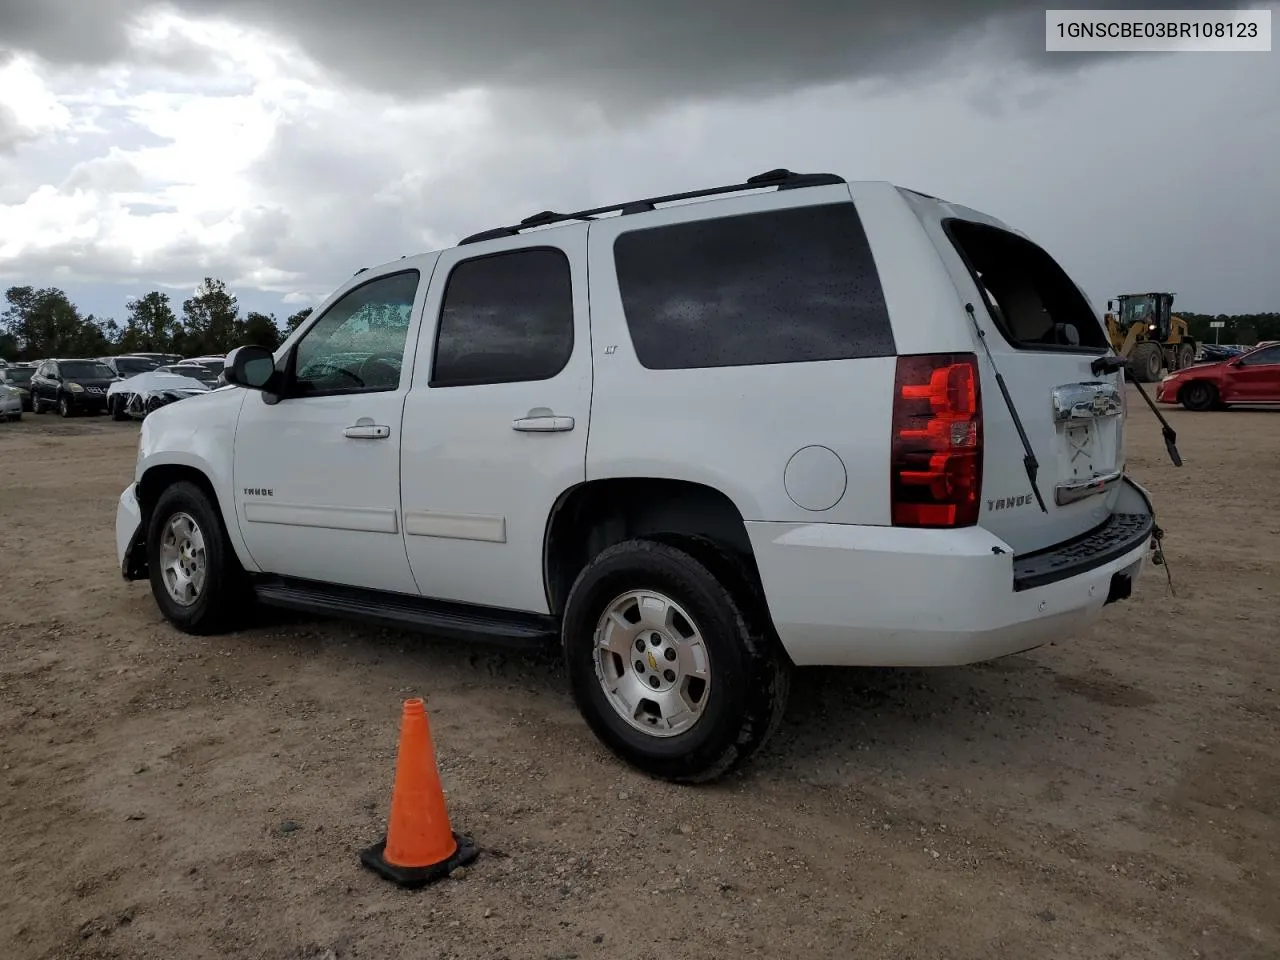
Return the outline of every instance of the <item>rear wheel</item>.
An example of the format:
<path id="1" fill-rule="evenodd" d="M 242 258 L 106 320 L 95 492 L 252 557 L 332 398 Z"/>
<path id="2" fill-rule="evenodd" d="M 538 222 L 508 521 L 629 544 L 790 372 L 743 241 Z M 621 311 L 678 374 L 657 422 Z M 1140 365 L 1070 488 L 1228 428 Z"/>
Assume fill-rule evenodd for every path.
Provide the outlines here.
<path id="1" fill-rule="evenodd" d="M 1158 381 L 1163 365 L 1163 359 L 1159 345 L 1148 342 L 1139 344 L 1135 347 L 1131 359 L 1136 380 L 1146 383 Z"/>
<path id="2" fill-rule="evenodd" d="M 789 666 L 770 630 L 734 578 L 717 579 L 709 564 L 683 548 L 647 540 L 629 540 L 602 551 L 580 574 L 570 592 L 563 621 L 562 642 L 576 704 L 597 737 L 622 760 L 653 776 L 683 783 L 713 780 L 746 761 L 767 742 L 784 712 L 789 686 Z"/>
<path id="3" fill-rule="evenodd" d="M 1193 411 L 1205 411 L 1210 409 L 1215 405 L 1217 398 L 1217 391 L 1211 384 L 1203 382 L 1192 382 L 1182 388 L 1179 398 L 1184 407 Z"/>
<path id="4" fill-rule="evenodd" d="M 1178 360 L 1177 365 L 1177 369 L 1183 369 L 1192 365 L 1194 361 L 1195 351 L 1191 344 L 1185 343 L 1178 346 L 1177 355 Z"/>
<path id="5" fill-rule="evenodd" d="M 163 491 L 151 513 L 147 539 L 147 557 L 151 587 L 157 605 L 165 618 L 181 630 L 193 634 L 209 634 L 221 632 L 231 627 L 250 599 L 248 587 L 216 506 L 208 494 L 194 483 L 182 480 Z"/>

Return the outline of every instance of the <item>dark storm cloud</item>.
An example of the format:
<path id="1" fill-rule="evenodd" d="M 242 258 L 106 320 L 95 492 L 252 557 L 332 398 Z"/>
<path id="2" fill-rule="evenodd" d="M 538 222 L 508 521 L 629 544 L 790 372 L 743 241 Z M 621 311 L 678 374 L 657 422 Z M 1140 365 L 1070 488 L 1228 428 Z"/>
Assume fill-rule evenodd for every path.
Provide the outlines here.
<path id="1" fill-rule="evenodd" d="M 785 4 L 755 0 L 467 0 L 431 3 L 415 0 L 176 0 L 174 5 L 187 13 L 253 23 L 296 41 L 323 66 L 357 84 L 411 99 L 472 87 L 543 93 L 593 101 L 607 108 L 646 110 L 680 101 L 777 93 L 848 79 L 901 76 L 932 69 L 945 54 L 964 59 L 963 41 L 988 40 L 973 54 L 1050 69 L 1079 65 L 1080 57 L 1044 53 L 1044 4 L 1018 0 L 863 0 L 794 0 Z M 100 63 L 130 58 L 125 27 L 153 9 L 143 0 L 0 0 L 0 46 L 31 50 L 51 60 L 66 63 Z M 1229 9 L 1240 3 L 1161 1 L 1164 8 Z M 1135 5 L 1092 0 L 1092 9 L 1125 9 Z"/>

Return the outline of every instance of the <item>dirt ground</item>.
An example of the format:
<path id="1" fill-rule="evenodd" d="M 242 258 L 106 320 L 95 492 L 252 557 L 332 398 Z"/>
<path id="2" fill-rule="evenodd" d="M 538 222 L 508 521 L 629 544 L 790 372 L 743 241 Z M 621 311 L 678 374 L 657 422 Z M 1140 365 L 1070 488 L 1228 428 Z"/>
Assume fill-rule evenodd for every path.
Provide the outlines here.
<path id="1" fill-rule="evenodd" d="M 1280 412 L 1170 413 L 1187 464 L 1177 471 L 1164 456 L 1154 420 L 1133 402 L 1128 433 L 1130 472 L 1152 490 L 1165 529 L 1176 598 L 1157 567 L 1087 635 L 1002 661 L 960 669 L 801 671 L 782 732 L 746 772 L 710 789 L 654 783 L 614 762 L 578 719 L 557 661 L 335 622 L 286 618 L 237 634 L 201 641 L 162 624 L 146 584 L 124 584 L 114 566 L 113 507 L 133 468 L 137 425 L 29 416 L 0 430 L 0 958 L 41 958 L 615 958 L 736 957 L 1033 958 L 1280 958 Z M 401 700 L 426 694 L 451 818 L 485 849 L 465 875 L 416 892 L 400 891 L 361 868 L 357 851 L 380 837 L 387 815 Z"/>

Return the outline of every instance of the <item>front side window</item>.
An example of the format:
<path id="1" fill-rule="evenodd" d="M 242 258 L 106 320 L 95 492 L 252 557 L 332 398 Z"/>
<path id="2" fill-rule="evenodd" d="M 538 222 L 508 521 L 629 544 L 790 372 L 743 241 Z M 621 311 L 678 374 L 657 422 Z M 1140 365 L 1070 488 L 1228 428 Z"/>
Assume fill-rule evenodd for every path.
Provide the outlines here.
<path id="1" fill-rule="evenodd" d="M 404 353 L 414 301 L 420 278 L 419 271 L 412 270 L 372 280 L 350 291 L 333 304 L 304 335 L 297 347 L 294 393 L 300 395 L 394 391 L 400 386 Z"/>
<path id="2" fill-rule="evenodd" d="M 1241 363 L 1242 366 L 1252 366 L 1261 365 L 1280 364 L 1280 346 L 1259 350 L 1242 358 Z"/>
<path id="3" fill-rule="evenodd" d="M 568 363 L 574 344 L 574 319 L 570 265 L 567 256 L 559 249 L 535 248 L 484 256 L 458 263 L 449 274 L 441 309 L 431 387 L 442 387 L 544 380 L 556 376 Z"/>

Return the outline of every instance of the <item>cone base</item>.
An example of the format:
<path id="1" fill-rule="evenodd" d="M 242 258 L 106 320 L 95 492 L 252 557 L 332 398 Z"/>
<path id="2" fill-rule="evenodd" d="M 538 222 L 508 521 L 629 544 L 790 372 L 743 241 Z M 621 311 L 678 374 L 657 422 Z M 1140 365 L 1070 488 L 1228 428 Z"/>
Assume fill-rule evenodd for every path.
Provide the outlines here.
<path id="1" fill-rule="evenodd" d="M 443 878 L 456 868 L 473 862 L 479 856 L 479 849 L 471 839 L 453 832 L 457 848 L 452 856 L 435 864 L 414 867 L 402 866 L 390 863 L 385 858 L 386 838 L 360 852 L 360 860 L 365 867 L 402 887 L 420 887 Z"/>

